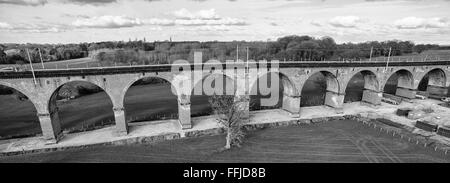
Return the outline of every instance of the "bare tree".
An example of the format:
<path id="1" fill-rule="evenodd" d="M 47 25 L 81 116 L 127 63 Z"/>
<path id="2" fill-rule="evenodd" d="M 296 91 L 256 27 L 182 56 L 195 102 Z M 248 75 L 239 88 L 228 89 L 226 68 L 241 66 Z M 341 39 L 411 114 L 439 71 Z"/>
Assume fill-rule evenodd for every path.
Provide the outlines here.
<path id="1" fill-rule="evenodd" d="M 245 102 L 245 98 L 237 97 L 233 95 L 214 95 L 210 97 L 209 101 L 214 112 L 217 116 L 218 123 L 224 127 L 226 131 L 226 142 L 225 149 L 229 149 L 233 146 L 237 146 L 239 147 L 242 142 L 245 135 L 242 129 L 242 124 L 244 120 L 243 119 L 245 115 L 245 110 L 244 110 L 247 106 L 247 102 Z"/>

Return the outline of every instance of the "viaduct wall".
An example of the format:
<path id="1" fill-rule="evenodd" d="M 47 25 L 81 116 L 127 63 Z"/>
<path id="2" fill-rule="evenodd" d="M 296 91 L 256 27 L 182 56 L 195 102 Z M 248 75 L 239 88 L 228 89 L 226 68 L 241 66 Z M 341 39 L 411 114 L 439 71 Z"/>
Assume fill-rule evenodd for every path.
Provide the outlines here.
<path id="1" fill-rule="evenodd" d="M 313 75 L 320 72 L 325 76 L 327 83 L 325 105 L 335 108 L 339 112 L 342 108 L 344 101 L 345 91 L 351 79 L 355 74 L 362 73 L 365 82 L 362 101 L 376 105 L 380 105 L 384 85 L 395 72 L 398 76 L 398 86 L 395 95 L 407 98 L 414 98 L 420 81 L 428 74 L 428 90 L 430 94 L 442 96 L 447 94 L 447 88 L 450 84 L 450 61 L 442 61 L 438 62 L 423 62 L 393 63 L 387 68 L 385 63 L 306 63 L 278 63 L 278 67 L 274 67 L 273 63 L 266 68 L 259 64 L 252 63 L 247 67 L 246 63 L 238 63 L 224 64 L 206 64 L 200 65 L 188 64 L 180 65 L 177 72 L 173 72 L 171 65 L 92 69 L 52 70 L 34 72 L 37 80 L 34 80 L 31 71 L 21 72 L 0 73 L 0 85 L 11 87 L 26 95 L 36 108 L 44 138 L 50 143 L 56 143 L 62 134 L 57 105 L 50 105 L 56 101 L 55 93 L 64 84 L 75 81 L 84 81 L 92 83 L 103 89 L 108 95 L 112 101 L 117 135 L 126 135 L 128 131 L 128 125 L 125 119 L 124 99 L 127 91 L 133 83 L 143 78 L 150 77 L 161 78 L 170 82 L 178 98 L 179 121 L 182 128 L 191 128 L 190 99 L 194 86 L 201 80 L 208 76 L 219 75 L 224 75 L 231 79 L 236 91 L 237 97 L 244 97 L 248 103 L 250 99 L 250 89 L 254 87 L 258 79 L 270 72 L 278 74 L 284 88 L 282 108 L 298 118 L 301 114 L 301 92 L 306 81 Z M 244 110 L 248 113 L 249 109 L 247 104 Z"/>

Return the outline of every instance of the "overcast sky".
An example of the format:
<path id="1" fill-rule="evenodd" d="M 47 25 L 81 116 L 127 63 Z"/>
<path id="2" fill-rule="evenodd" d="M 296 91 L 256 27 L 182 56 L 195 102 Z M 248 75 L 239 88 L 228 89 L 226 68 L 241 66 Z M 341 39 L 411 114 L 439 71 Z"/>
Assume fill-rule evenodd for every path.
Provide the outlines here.
<path id="1" fill-rule="evenodd" d="M 72 43 L 117 40 L 141 39 L 145 37 L 147 41 L 171 39 L 175 41 L 195 40 L 202 41 L 217 40 L 221 41 L 240 40 L 274 40 L 280 36 L 291 35 L 332 36 L 338 43 L 347 42 L 362 42 L 372 40 L 382 41 L 391 39 L 410 40 L 416 43 L 427 43 L 450 44 L 450 0 L 0 0 L 0 42 L 5 43 Z"/>

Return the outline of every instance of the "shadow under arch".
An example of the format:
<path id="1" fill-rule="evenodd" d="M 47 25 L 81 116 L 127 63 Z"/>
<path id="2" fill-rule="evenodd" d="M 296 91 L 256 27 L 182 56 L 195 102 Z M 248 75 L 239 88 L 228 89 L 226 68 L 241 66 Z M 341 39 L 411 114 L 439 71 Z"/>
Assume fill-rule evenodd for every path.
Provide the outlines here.
<path id="1" fill-rule="evenodd" d="M 438 98 L 444 97 L 448 95 L 448 90 L 449 90 L 446 85 L 447 79 L 447 77 L 445 71 L 439 68 L 434 68 L 427 72 L 421 79 L 418 85 L 417 90 L 419 92 L 423 92 L 420 94 L 424 94 L 432 98 Z"/>
<path id="2" fill-rule="evenodd" d="M 159 120 L 174 119 L 178 119 L 178 100 L 176 92 L 170 81 L 160 77 L 150 76 L 146 76 L 148 77 L 143 77 L 131 83 L 129 87 L 126 90 L 124 95 L 123 102 L 125 111 L 125 118 L 127 123 Z"/>
<path id="3" fill-rule="evenodd" d="M 301 92 L 301 98 L 302 98 L 300 106 L 302 107 L 313 106 L 327 105 L 325 100 L 327 93 L 331 93 L 338 94 L 340 90 L 340 85 L 335 75 L 328 71 L 319 71 L 310 75 L 303 85 Z"/>
<path id="4" fill-rule="evenodd" d="M 359 101 L 369 101 L 374 104 L 378 104 L 382 101 L 378 100 L 380 99 L 378 95 L 379 89 L 379 82 L 377 77 L 375 73 L 369 70 L 363 70 L 354 74 L 347 83 L 345 87 L 345 92 L 344 103 L 354 102 Z M 376 94 L 374 95 L 368 96 L 370 92 L 370 94 Z M 374 98 L 376 98 L 376 102 L 375 100 Z"/>
<path id="5" fill-rule="evenodd" d="M 407 96 L 403 93 L 411 93 L 412 90 L 414 90 L 414 81 L 413 74 L 408 70 L 404 69 L 400 69 L 393 73 L 392 73 L 386 81 L 383 87 L 383 92 L 388 94 L 404 96 L 409 98 L 413 98 L 416 96 Z"/>
<path id="6" fill-rule="evenodd" d="M 194 83 L 190 98 L 191 105 L 190 110 L 191 108 L 191 117 L 194 117 L 211 115 L 213 112 L 209 102 L 210 95 L 208 94 L 212 91 L 205 92 L 205 86 L 210 85 L 207 87 L 215 87 L 216 83 L 215 82 L 216 79 L 221 81 L 223 85 L 222 88 L 224 89 L 222 93 L 225 94 L 234 94 L 237 88 L 236 83 L 234 79 L 224 74 L 218 73 L 208 73 L 202 77 L 202 80 Z"/>
<path id="7" fill-rule="evenodd" d="M 280 108 L 288 110 L 289 112 L 298 113 L 299 111 L 300 104 L 290 103 L 288 98 L 299 98 L 299 93 L 292 81 L 285 75 L 280 72 L 270 72 L 258 77 L 256 81 L 250 85 L 250 111 L 262 110 L 267 109 L 275 109 Z M 263 77 L 267 77 L 267 81 L 266 86 L 271 89 L 272 85 L 272 82 L 278 82 L 278 88 L 275 89 L 278 91 L 278 97 L 272 97 L 272 93 L 264 92 L 270 94 L 262 94 L 260 90 L 260 84 L 264 81 L 259 80 Z M 271 106 L 261 106 L 261 99 L 274 100 L 270 102 L 276 104 Z M 276 81 L 272 81 L 271 77 L 272 73 L 278 76 Z"/>
<path id="8" fill-rule="evenodd" d="M 53 124 L 59 124 L 61 131 L 68 133 L 93 130 L 107 126 L 114 125 L 115 121 L 113 109 L 113 104 L 110 95 L 100 87 L 92 82 L 80 80 L 78 81 L 71 81 L 63 84 L 56 89 L 52 94 L 49 101 L 48 108 L 50 112 L 50 117 Z"/>
<path id="9" fill-rule="evenodd" d="M 9 84 L 0 83 L 0 139 L 6 139 L 26 137 L 42 135 L 42 130 L 41 128 L 36 105 L 31 99 L 18 89 Z"/>

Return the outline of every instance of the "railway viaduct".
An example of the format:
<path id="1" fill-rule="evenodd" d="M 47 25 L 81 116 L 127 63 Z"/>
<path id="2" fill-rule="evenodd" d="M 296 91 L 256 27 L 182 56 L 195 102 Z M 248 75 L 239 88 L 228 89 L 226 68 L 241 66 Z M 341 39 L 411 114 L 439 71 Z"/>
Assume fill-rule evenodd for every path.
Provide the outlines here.
<path id="1" fill-rule="evenodd" d="M 270 72 L 279 75 L 283 88 L 282 109 L 288 111 L 295 117 L 300 117 L 302 114 L 300 105 L 302 88 L 308 78 L 314 74 L 320 72 L 325 76 L 327 83 L 325 104 L 339 111 L 343 106 L 346 87 L 351 79 L 355 74 L 360 73 L 364 76 L 364 89 L 362 101 L 375 105 L 380 105 L 384 86 L 390 77 L 395 74 L 399 77 L 395 95 L 406 98 L 414 98 L 420 82 L 425 76 L 429 77 L 427 92 L 434 95 L 442 96 L 447 94 L 447 88 L 450 84 L 450 61 L 404 62 L 345 62 L 341 61 L 317 62 L 280 62 L 276 61 L 268 62 L 242 62 L 238 62 L 193 64 L 189 63 L 175 65 L 157 65 L 98 68 L 46 70 L 36 70 L 33 75 L 32 71 L 12 72 L 0 72 L 0 85 L 11 87 L 26 95 L 35 106 L 44 138 L 50 143 L 56 143 L 61 136 L 62 132 L 58 115 L 58 108 L 51 104 L 56 102 L 56 91 L 64 84 L 75 81 L 84 81 L 92 83 L 103 89 L 108 95 L 112 101 L 117 135 L 128 135 L 128 125 L 125 119 L 124 104 L 124 97 L 129 87 L 135 82 L 143 78 L 150 77 L 161 78 L 170 82 L 178 97 L 178 114 L 181 128 L 192 128 L 190 110 L 190 98 L 193 89 L 198 81 L 208 76 L 224 75 L 230 78 L 237 90 L 236 94 L 249 100 L 249 88 L 256 84 L 257 79 Z M 200 74 L 201 78 L 195 78 L 194 74 Z M 250 111 L 248 107 L 242 110 Z M 174 72 L 173 67 L 178 68 Z M 232 75 L 233 72 L 238 74 Z"/>

